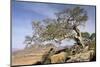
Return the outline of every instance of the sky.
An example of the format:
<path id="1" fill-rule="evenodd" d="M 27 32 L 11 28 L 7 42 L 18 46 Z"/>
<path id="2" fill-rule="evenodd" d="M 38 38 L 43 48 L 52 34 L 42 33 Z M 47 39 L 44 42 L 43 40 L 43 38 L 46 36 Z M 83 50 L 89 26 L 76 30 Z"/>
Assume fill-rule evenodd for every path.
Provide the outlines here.
<path id="1" fill-rule="evenodd" d="M 86 22 L 86 26 L 84 27 L 79 28 L 82 30 L 80 31 L 86 31 L 91 33 L 95 32 L 95 6 L 88 6 L 84 5 L 86 6 L 79 5 L 63 4 L 57 4 L 51 3 L 53 4 L 48 3 L 44 3 L 30 2 L 24 2 L 16 1 L 12 1 L 12 5 L 11 9 L 12 7 L 12 13 L 11 11 L 12 15 L 12 48 L 16 48 L 20 49 L 25 47 L 25 43 L 24 45 L 23 43 L 25 39 L 26 34 L 27 35 L 31 35 L 32 33 L 32 27 L 31 25 L 32 21 L 37 20 L 38 20 L 42 21 L 43 19 L 50 18 L 55 18 L 54 12 L 55 13 L 56 13 L 67 8 L 73 8 L 77 6 L 79 6 L 83 8 L 87 11 L 88 17 L 88 21 Z"/>

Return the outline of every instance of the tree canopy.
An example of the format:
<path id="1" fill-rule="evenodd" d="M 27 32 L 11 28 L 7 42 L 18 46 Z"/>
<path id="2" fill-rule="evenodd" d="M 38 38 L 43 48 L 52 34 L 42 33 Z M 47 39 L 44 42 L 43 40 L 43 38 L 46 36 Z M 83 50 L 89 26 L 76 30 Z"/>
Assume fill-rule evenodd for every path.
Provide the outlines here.
<path id="1" fill-rule="evenodd" d="M 74 7 L 76 8 L 69 8 L 61 11 L 57 13 L 55 13 L 56 17 L 56 19 L 49 19 L 51 18 L 46 19 L 41 22 L 42 21 L 35 21 L 35 19 L 32 23 L 32 27 L 35 34 L 37 36 L 41 39 L 44 40 L 49 40 L 58 39 L 62 40 L 61 39 L 69 38 L 73 38 L 76 40 L 74 41 L 80 42 L 77 44 L 81 43 L 81 33 L 79 28 L 77 27 L 80 26 L 84 26 L 86 22 L 88 19 L 87 13 L 86 10 L 82 9 L 84 8 L 78 7 Z M 46 24 L 43 24 L 44 23 Z M 34 34 L 33 35 L 34 37 Z"/>

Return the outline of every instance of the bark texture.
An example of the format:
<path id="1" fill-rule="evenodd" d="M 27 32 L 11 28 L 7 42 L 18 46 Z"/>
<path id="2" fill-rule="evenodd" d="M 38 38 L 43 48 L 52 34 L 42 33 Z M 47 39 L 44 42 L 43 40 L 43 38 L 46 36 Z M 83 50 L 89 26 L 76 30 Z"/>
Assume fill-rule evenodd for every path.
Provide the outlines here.
<path id="1" fill-rule="evenodd" d="M 84 45 L 82 42 L 82 39 L 80 30 L 76 27 L 75 27 L 72 29 L 76 32 L 76 36 L 74 36 L 74 40 L 78 43 L 76 44 L 80 45 L 83 49 Z"/>

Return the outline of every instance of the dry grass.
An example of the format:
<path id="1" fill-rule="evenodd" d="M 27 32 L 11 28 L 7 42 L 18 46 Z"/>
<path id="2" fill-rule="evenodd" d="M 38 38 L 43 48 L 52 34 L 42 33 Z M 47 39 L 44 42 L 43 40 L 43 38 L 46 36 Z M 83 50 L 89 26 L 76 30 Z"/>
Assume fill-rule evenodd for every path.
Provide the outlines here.
<path id="1" fill-rule="evenodd" d="M 19 65 L 25 65 L 34 64 L 38 61 L 42 61 L 42 57 L 44 54 L 44 53 L 48 51 L 48 49 L 44 49 L 40 50 L 36 49 L 29 49 L 31 50 L 27 49 L 29 50 L 23 50 L 19 52 L 16 53 L 18 54 L 13 55 L 12 58 L 12 66 Z"/>

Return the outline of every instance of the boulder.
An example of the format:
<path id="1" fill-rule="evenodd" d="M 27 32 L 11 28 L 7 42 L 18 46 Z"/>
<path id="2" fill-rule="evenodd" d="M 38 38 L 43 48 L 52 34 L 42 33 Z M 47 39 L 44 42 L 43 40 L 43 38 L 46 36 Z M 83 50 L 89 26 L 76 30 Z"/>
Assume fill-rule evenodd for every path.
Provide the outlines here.
<path id="1" fill-rule="evenodd" d="M 65 52 L 60 52 L 62 53 L 54 54 L 54 55 L 50 57 L 51 61 L 51 63 L 64 63 L 66 59 L 67 55 L 67 53 Z"/>
<path id="2" fill-rule="evenodd" d="M 94 50 L 90 50 L 85 52 L 84 52 L 77 54 L 76 54 L 72 56 L 70 56 L 70 59 L 65 62 L 82 62 L 91 61 L 91 60 L 94 56 Z"/>

